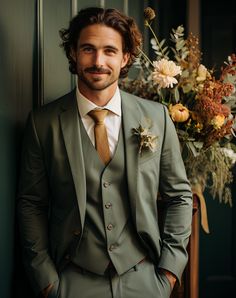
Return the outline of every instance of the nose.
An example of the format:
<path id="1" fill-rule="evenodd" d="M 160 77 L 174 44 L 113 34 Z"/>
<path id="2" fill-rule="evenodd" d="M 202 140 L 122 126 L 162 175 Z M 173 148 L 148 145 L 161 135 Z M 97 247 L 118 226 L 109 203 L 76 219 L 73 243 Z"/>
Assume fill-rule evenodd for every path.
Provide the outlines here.
<path id="1" fill-rule="evenodd" d="M 100 51 L 96 51 L 96 53 L 94 55 L 94 65 L 99 66 L 103 66 L 104 64 L 104 56 L 102 52 Z"/>

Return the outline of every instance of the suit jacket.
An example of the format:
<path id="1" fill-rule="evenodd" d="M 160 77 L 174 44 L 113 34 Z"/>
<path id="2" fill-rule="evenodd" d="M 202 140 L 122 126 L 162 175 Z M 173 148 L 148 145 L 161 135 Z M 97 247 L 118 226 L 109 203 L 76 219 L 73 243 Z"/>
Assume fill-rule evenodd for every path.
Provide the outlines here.
<path id="1" fill-rule="evenodd" d="M 18 211 L 24 257 L 23 259 L 34 290 L 37 294 L 50 283 L 57 282 L 59 273 L 70 260 L 79 242 L 83 229 L 86 207 L 86 181 L 81 142 L 78 111 L 75 90 L 68 94 L 30 114 L 25 133 L 22 152 L 22 165 L 18 200 Z M 139 98 L 121 91 L 122 105 L 122 118 L 124 130 L 125 149 L 128 187 L 132 217 L 141 241 L 146 247 L 155 264 L 174 273 L 179 280 L 187 261 L 187 255 L 186 248 L 191 229 L 192 207 L 192 197 L 189 183 L 187 179 L 174 126 L 165 107 L 161 104 Z M 139 142 L 137 136 L 133 135 L 132 129 L 145 122 L 148 117 L 152 122 L 151 133 L 157 136 L 157 152 L 146 151 L 139 155 Z M 164 208 L 162 230 L 158 224 L 157 196 L 160 192 Z"/>

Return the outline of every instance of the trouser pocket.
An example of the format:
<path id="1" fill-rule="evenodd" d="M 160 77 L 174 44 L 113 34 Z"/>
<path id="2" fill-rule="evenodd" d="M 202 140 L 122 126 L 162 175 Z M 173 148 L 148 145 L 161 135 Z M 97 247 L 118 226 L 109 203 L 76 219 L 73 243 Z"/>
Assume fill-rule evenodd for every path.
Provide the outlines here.
<path id="1" fill-rule="evenodd" d="M 168 296 L 169 297 L 172 291 L 171 285 L 167 277 L 164 273 L 160 273 L 156 267 L 155 270 L 156 276 L 158 280 L 158 282 L 163 292 L 167 294 Z"/>
<path id="2" fill-rule="evenodd" d="M 59 287 L 60 281 L 58 280 L 53 283 L 53 287 L 49 293 L 48 298 L 58 298 L 59 296 Z"/>

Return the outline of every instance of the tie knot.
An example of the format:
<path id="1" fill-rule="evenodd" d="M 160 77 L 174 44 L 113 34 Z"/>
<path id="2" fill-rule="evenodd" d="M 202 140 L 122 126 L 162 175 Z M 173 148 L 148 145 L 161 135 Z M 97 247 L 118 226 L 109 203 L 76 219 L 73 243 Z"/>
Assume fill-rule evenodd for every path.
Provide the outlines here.
<path id="1" fill-rule="evenodd" d="M 88 114 L 93 119 L 96 124 L 103 124 L 104 122 L 104 120 L 107 114 L 108 114 L 108 110 L 106 109 L 93 109 L 95 110 L 91 110 Z"/>

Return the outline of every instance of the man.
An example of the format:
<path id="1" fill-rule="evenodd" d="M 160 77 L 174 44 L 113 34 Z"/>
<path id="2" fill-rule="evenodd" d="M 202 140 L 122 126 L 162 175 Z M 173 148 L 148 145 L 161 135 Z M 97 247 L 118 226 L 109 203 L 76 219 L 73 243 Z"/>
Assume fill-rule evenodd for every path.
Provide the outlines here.
<path id="1" fill-rule="evenodd" d="M 174 127 L 168 115 L 168 111 L 160 104 L 138 98 L 118 90 L 118 77 L 125 76 L 138 53 L 141 41 L 141 36 L 133 19 L 126 16 L 114 9 L 89 8 L 80 11 L 70 24 L 69 28 L 61 31 L 64 49 L 69 60 L 71 72 L 78 74 L 78 87 L 70 93 L 30 114 L 24 140 L 18 211 L 24 252 L 24 261 L 34 292 L 42 297 L 79 298 L 99 297 L 104 298 L 118 298 L 169 297 L 176 280 L 180 278 L 187 261 L 186 247 L 190 233 L 192 209 L 192 201 L 190 188 L 185 172 Z M 145 128 L 145 119 L 152 124 L 147 132 L 150 137 L 146 147 L 141 145 L 139 132 L 140 125 Z M 157 194 L 161 195 L 163 205 L 162 226 L 158 225 Z"/>

